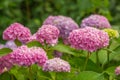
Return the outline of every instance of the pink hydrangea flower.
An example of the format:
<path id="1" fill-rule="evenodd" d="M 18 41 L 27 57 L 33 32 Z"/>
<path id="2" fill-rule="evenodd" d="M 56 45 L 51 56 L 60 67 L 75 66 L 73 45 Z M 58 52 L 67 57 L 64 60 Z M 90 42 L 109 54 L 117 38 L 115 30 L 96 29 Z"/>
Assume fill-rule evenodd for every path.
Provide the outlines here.
<path id="1" fill-rule="evenodd" d="M 15 41 L 9 40 L 11 41 L 7 41 L 5 45 L 6 49 L 7 48 L 13 49 L 12 50 L 17 48 L 17 45 L 13 42 Z"/>
<path id="2" fill-rule="evenodd" d="M 46 61 L 48 59 L 46 53 L 42 48 L 36 47 L 31 47 L 30 50 L 32 52 L 34 60 L 34 62 L 41 66 L 43 66 L 43 65 Z"/>
<path id="3" fill-rule="evenodd" d="M 59 58 L 52 58 L 54 59 L 47 60 L 45 64 L 43 66 L 43 71 L 49 71 L 62 72 L 70 72 L 70 66 L 68 62 L 63 60 Z"/>
<path id="4" fill-rule="evenodd" d="M 13 66 L 12 61 L 10 57 L 10 54 L 0 57 L 0 74 L 4 73 L 6 71 L 10 70 L 12 67 Z"/>
<path id="5" fill-rule="evenodd" d="M 105 17 L 101 15 L 93 14 L 95 15 L 92 15 L 82 20 L 82 22 L 80 26 L 83 28 L 84 27 L 89 27 L 87 26 L 91 27 L 95 27 L 100 29 L 107 28 L 111 28 L 111 26 L 109 22 L 106 17 Z"/>
<path id="6" fill-rule="evenodd" d="M 120 75 L 120 66 L 119 66 L 115 69 L 115 73 L 116 75 Z"/>
<path id="7" fill-rule="evenodd" d="M 40 28 L 39 29 L 36 34 L 36 37 L 39 42 L 43 44 L 46 43 L 54 46 L 57 42 L 58 40 L 59 32 L 58 28 L 54 27 L 56 26 L 48 25 L 44 25 Z"/>
<path id="8" fill-rule="evenodd" d="M 78 49 L 86 50 L 90 52 L 96 51 L 96 50 L 104 47 L 109 45 L 109 37 L 107 33 L 101 30 L 99 30 L 95 28 L 90 27 L 87 27 L 83 28 L 75 30 L 72 31 L 69 36 L 69 41 L 72 47 Z"/>
<path id="9" fill-rule="evenodd" d="M 67 39 L 69 35 L 70 32 L 75 29 L 78 29 L 78 26 L 72 18 L 63 16 L 49 16 L 44 22 L 43 24 L 47 25 L 45 24 L 49 25 L 48 24 L 52 25 L 56 27 L 60 30 L 60 34 L 59 37 L 61 37 L 64 41 L 65 44 L 69 44 Z"/>
<path id="10" fill-rule="evenodd" d="M 22 42 L 25 43 L 28 41 L 29 41 L 29 39 L 31 35 L 31 34 L 30 30 L 26 27 L 25 28 L 22 24 L 18 23 L 14 23 L 10 25 L 3 33 L 3 39 L 6 40 L 13 40 L 17 39 Z"/>
<path id="11" fill-rule="evenodd" d="M 11 54 L 11 58 L 14 64 L 16 64 L 22 66 L 29 66 L 33 64 L 37 63 L 42 66 L 45 62 L 47 59 L 46 53 L 42 48 L 34 47 L 28 48 L 28 47 L 23 45 L 23 46 L 20 47 L 14 50 Z"/>

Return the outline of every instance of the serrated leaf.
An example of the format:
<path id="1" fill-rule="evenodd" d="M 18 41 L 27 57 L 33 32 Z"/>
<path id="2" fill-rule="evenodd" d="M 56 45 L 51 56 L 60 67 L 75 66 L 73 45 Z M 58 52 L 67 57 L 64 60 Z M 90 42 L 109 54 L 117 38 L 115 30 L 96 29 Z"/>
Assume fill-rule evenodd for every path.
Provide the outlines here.
<path id="1" fill-rule="evenodd" d="M 55 50 L 59 51 L 63 53 L 72 54 L 70 55 L 78 56 L 78 53 L 80 56 L 81 51 L 78 51 L 74 49 L 69 46 L 62 44 L 58 44 L 55 46 L 51 48 L 54 50 Z"/>
<path id="2" fill-rule="evenodd" d="M 12 52 L 12 50 L 8 48 L 3 48 L 1 49 L 0 50 L 0 56 L 3 55 L 5 55 L 11 52 Z"/>
<path id="3" fill-rule="evenodd" d="M 105 80 L 104 77 L 104 75 L 102 74 L 91 71 L 84 71 L 82 72 L 73 79 L 76 80 Z"/>
<path id="4" fill-rule="evenodd" d="M 30 41 L 32 42 L 28 42 L 26 45 L 29 47 L 35 46 L 40 47 L 43 45 L 39 42 L 37 41 Z"/>

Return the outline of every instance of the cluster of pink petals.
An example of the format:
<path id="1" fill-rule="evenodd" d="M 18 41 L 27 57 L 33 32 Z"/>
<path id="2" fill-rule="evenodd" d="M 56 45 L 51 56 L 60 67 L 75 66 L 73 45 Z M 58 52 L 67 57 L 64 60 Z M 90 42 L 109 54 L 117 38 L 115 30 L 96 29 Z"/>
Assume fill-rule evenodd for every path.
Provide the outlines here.
<path id="1" fill-rule="evenodd" d="M 30 30 L 26 27 L 25 28 L 22 24 L 18 23 L 14 23 L 10 25 L 3 33 L 3 39 L 6 40 L 13 40 L 17 39 L 22 42 L 25 43 L 28 41 L 29 41 L 29 39 L 31 35 L 31 34 Z"/>
<path id="2" fill-rule="evenodd" d="M 23 46 L 20 47 L 14 50 L 11 54 L 11 58 L 14 64 L 16 64 L 22 66 L 29 66 L 33 64 L 37 63 L 41 66 L 46 62 L 47 58 L 46 53 L 43 49 L 38 47 L 34 47 L 28 48 L 28 47 L 23 45 Z"/>
<path id="3" fill-rule="evenodd" d="M 9 40 L 11 41 L 7 41 L 5 45 L 6 49 L 7 48 L 13 49 L 12 50 L 17 48 L 17 45 L 13 42 L 15 41 Z"/>
<path id="4" fill-rule="evenodd" d="M 68 44 L 68 42 L 67 38 L 68 38 L 70 32 L 75 29 L 78 29 L 78 26 L 72 18 L 63 16 L 49 16 L 44 22 L 43 24 L 49 24 L 57 27 L 60 31 L 60 35 L 59 35 L 64 41 L 64 43 Z"/>
<path id="5" fill-rule="evenodd" d="M 44 44 L 45 43 L 51 45 L 55 45 L 58 41 L 59 32 L 58 28 L 54 27 L 56 26 L 48 25 L 44 25 L 40 28 L 39 29 L 36 34 L 36 38 L 40 43 Z"/>
<path id="6" fill-rule="evenodd" d="M 115 73 L 116 75 L 120 75 L 120 66 L 119 66 L 115 69 Z"/>
<path id="7" fill-rule="evenodd" d="M 90 52 L 96 51 L 96 50 L 104 47 L 109 45 L 109 37 L 107 33 L 101 30 L 94 28 L 90 27 L 86 27 L 84 28 L 83 28 L 75 30 L 72 31 L 69 36 L 69 41 L 72 47 L 78 49 L 86 50 Z"/>
<path id="8" fill-rule="evenodd" d="M 45 64 L 43 66 L 43 71 L 49 71 L 62 72 L 70 72 L 70 66 L 68 62 L 63 60 L 59 58 L 52 58 L 54 59 L 47 60 Z"/>
<path id="9" fill-rule="evenodd" d="M 92 15 L 82 20 L 82 22 L 80 26 L 83 28 L 84 27 L 90 26 L 91 27 L 95 27 L 100 29 L 107 28 L 111 28 L 111 26 L 109 22 L 106 17 L 105 17 L 101 15 L 93 14 L 95 15 Z"/>
<path id="10" fill-rule="evenodd" d="M 10 70 L 12 67 L 13 66 L 12 61 L 10 57 L 10 54 L 8 54 L 8 55 L 0 57 L 0 74 L 4 73 L 6 71 Z"/>
<path id="11" fill-rule="evenodd" d="M 36 47 L 33 47 L 29 48 L 31 52 L 32 55 L 33 53 L 33 56 L 34 62 L 41 66 L 43 66 L 47 59 L 48 59 L 46 53 L 42 48 Z"/>

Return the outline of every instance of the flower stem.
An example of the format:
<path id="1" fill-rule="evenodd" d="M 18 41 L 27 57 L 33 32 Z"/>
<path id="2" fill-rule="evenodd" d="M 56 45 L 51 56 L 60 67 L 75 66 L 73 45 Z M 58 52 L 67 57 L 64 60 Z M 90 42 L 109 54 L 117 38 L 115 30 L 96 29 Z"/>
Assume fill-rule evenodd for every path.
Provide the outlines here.
<path id="1" fill-rule="evenodd" d="M 52 80 L 56 80 L 56 72 L 50 72 L 50 74 L 52 78 Z"/>
<path id="2" fill-rule="evenodd" d="M 96 63 L 99 67 L 100 64 L 99 63 L 99 54 L 98 56 L 99 51 L 99 49 L 96 53 Z"/>
<path id="3" fill-rule="evenodd" d="M 110 55 L 110 51 L 108 49 L 107 54 L 107 61 L 109 66 L 109 62 L 111 60 L 109 59 Z M 106 48 L 109 49 L 112 43 L 112 40 L 110 40 L 110 43 L 108 47 Z"/>
<path id="4" fill-rule="evenodd" d="M 88 61 L 88 60 L 90 56 L 90 52 L 88 52 L 85 62 L 83 69 L 83 71 L 85 71 Z"/>
<path id="5" fill-rule="evenodd" d="M 29 80 L 32 80 L 32 67 L 30 65 L 29 70 Z"/>
<path id="6" fill-rule="evenodd" d="M 109 65 L 109 50 L 107 53 L 107 61 Z"/>

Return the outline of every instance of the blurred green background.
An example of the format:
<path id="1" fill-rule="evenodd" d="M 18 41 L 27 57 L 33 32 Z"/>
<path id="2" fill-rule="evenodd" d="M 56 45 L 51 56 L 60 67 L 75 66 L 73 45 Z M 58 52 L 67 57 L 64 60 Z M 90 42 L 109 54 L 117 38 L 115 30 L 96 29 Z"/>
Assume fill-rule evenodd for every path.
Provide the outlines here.
<path id="1" fill-rule="evenodd" d="M 32 33 L 36 32 L 38 28 L 42 25 L 42 23 L 45 19 L 46 18 L 50 15 L 61 15 L 68 16 L 72 18 L 80 25 L 82 19 L 85 17 L 89 16 L 91 14 L 99 14 L 103 15 L 107 17 L 111 23 L 114 28 L 116 25 L 118 29 L 120 25 L 120 1 L 118 0 L 0 0 L 0 40 L 1 38 L 0 43 L 3 42 L 2 37 L 2 33 L 6 27 L 7 27 L 12 23 L 17 22 L 21 23 L 26 26 L 30 28 Z"/>

